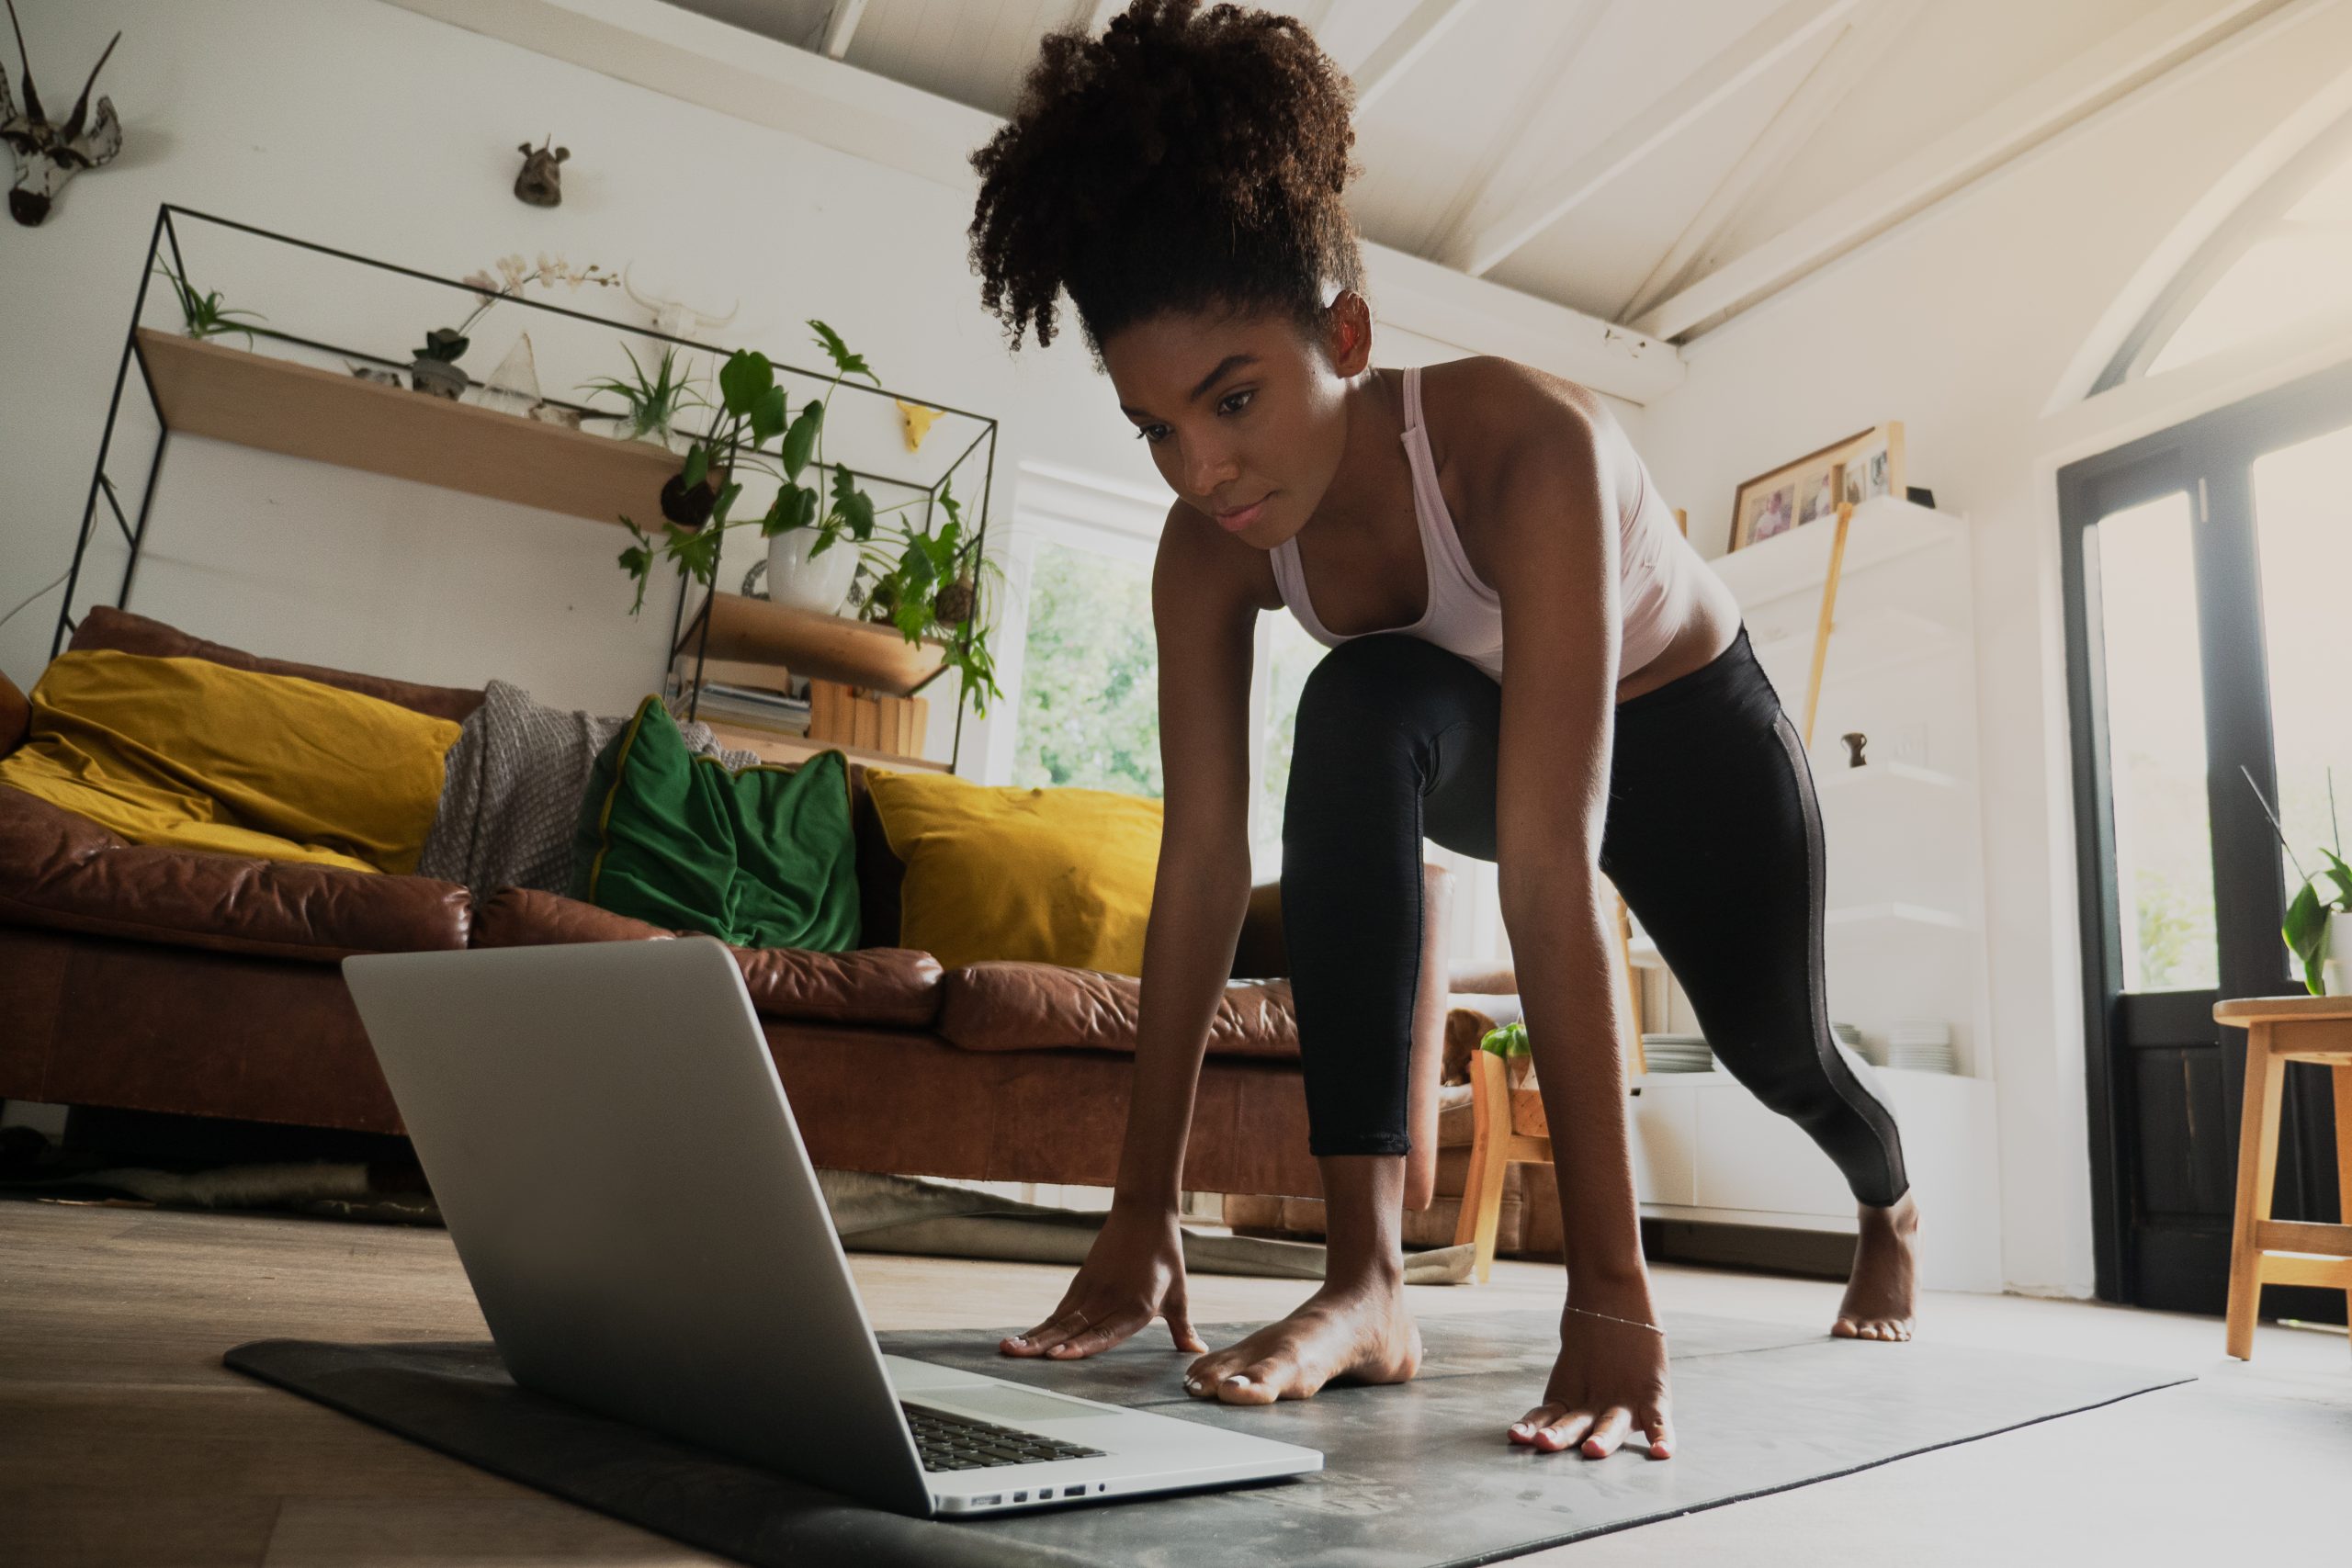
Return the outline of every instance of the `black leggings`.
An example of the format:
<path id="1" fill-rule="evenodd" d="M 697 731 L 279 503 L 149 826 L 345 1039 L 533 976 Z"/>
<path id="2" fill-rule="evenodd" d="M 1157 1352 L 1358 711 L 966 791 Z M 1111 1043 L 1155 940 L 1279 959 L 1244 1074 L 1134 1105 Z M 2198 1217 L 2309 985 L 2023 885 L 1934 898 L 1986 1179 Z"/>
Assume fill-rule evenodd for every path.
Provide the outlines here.
<path id="1" fill-rule="evenodd" d="M 1835 1046 L 1826 1009 L 1823 951 L 1825 853 L 1818 807 L 1801 741 L 1742 630 L 1731 647 L 1706 667 L 1618 705 L 1600 867 L 1654 940 L 1723 1066 L 1770 1107 L 1797 1122 L 1838 1166 L 1860 1202 L 1892 1205 L 1908 1187 L 1892 1112 L 1856 1076 Z M 1494 860 L 1500 683 L 1462 657 L 1410 636 L 1379 633 L 1349 639 L 1320 660 L 1301 693 L 1284 816 L 1282 904 L 1314 1155 L 1404 1154 L 1411 1004 L 1419 978 L 1422 838 L 1478 859 Z M 1542 964 L 1544 954 L 1519 952 L 1519 965 Z"/>

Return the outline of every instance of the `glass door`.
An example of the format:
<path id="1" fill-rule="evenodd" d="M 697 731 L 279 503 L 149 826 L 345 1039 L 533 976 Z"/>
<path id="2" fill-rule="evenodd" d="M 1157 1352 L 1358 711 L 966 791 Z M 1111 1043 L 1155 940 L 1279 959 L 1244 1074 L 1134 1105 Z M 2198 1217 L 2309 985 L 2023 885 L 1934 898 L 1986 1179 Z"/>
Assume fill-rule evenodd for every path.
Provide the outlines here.
<path id="1" fill-rule="evenodd" d="M 2250 400 L 2061 471 L 2060 480 L 2074 739 L 2099 1295 L 2137 1304 L 2219 1313 L 2225 1294 L 2245 1037 L 2211 1022 L 2216 999 L 2301 989 L 2278 931 L 2287 900 L 2336 838 L 2328 776 L 2336 772 L 2342 815 L 2352 816 L 2352 667 L 2340 673 L 2338 602 L 2352 603 L 2352 370 Z M 2321 1072 L 2290 1071 L 2277 1201 L 2280 1216 L 2333 1220 L 2337 1207 L 2328 1084 Z M 2272 1290 L 2266 1311 L 2342 1321 L 2343 1293 Z M 2264 802 L 2278 806 L 2291 859 L 2272 830 Z"/>

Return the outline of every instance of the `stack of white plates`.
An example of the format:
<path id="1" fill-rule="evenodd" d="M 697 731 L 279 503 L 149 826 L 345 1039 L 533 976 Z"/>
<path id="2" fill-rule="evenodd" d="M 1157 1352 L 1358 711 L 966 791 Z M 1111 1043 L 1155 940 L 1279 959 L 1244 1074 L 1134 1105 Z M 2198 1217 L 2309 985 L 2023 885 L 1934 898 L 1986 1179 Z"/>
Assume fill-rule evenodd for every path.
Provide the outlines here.
<path id="1" fill-rule="evenodd" d="M 1832 1021 L 1831 1028 L 1835 1038 L 1839 1043 L 1865 1060 L 1875 1065 L 1883 1065 L 1872 1047 L 1868 1044 L 1858 1027 L 1850 1022 Z"/>
<path id="2" fill-rule="evenodd" d="M 1642 1036 L 1646 1070 L 1652 1073 L 1711 1072 L 1714 1066 L 1713 1055 L 1702 1034 L 1645 1033 Z"/>
<path id="3" fill-rule="evenodd" d="M 1941 1022 L 1921 1021 L 1894 1023 L 1889 1031 L 1885 1064 L 1887 1067 L 1949 1074 L 1958 1071 L 1949 1025 Z"/>

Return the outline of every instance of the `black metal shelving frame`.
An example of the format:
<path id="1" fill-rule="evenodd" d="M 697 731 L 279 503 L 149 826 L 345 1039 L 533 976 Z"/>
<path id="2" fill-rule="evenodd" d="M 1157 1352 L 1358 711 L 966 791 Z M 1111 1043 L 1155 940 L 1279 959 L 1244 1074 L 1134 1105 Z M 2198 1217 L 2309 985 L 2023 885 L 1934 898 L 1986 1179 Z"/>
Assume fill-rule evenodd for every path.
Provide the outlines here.
<path id="1" fill-rule="evenodd" d="M 458 280 L 166 202 L 160 204 L 129 326 L 52 638 L 50 657 L 56 657 L 78 626 L 74 611 L 90 542 L 100 525 L 101 502 L 128 547 L 114 604 L 128 609 L 172 426 L 136 343 L 157 264 L 168 249 L 175 276 L 188 279 L 177 226 L 179 220 L 212 225 L 347 263 L 449 288 L 479 301 L 481 290 Z M 924 493 L 924 525 L 929 527 L 943 490 L 977 450 L 987 447 L 973 552 L 976 583 L 985 551 L 999 422 L 995 418 L 884 388 L 854 385 L 835 373 L 808 370 L 770 356 L 779 372 L 835 385 L 862 396 L 889 397 L 979 423 L 978 434 L 928 483 L 838 464 L 826 465 L 861 479 Z M 135 521 L 122 507 L 120 491 L 110 471 L 118 423 L 134 364 L 160 431 L 147 465 Z M 618 333 L 723 358 L 731 349 L 514 294 L 502 303 L 610 328 Z M 234 330 L 356 361 L 404 371 L 411 362 L 258 325 Z M 662 675 L 664 683 L 688 633 L 686 611 L 694 579 L 682 568 Z M 708 639 L 715 581 L 696 612 L 695 694 L 698 696 Z M 950 770 L 958 762 L 967 699 L 959 684 Z M 607 419 L 611 412 L 549 397 L 548 403 Z M 978 608 L 960 629 L 961 647 L 968 649 Z M 695 700 L 690 696 L 687 717 L 695 716 Z"/>

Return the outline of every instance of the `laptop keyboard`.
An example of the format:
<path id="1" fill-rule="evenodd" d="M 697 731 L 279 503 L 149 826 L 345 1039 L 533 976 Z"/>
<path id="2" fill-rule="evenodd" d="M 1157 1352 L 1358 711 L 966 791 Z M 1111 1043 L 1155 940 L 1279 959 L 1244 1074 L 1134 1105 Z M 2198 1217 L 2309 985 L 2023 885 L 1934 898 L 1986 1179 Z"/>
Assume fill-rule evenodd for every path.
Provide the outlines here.
<path id="1" fill-rule="evenodd" d="M 943 1472 L 1102 1456 L 1104 1451 L 905 1402 L 901 1406 L 913 1433 L 924 1470 Z"/>

